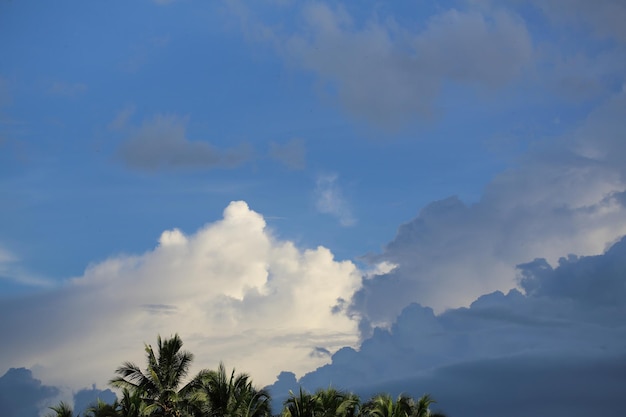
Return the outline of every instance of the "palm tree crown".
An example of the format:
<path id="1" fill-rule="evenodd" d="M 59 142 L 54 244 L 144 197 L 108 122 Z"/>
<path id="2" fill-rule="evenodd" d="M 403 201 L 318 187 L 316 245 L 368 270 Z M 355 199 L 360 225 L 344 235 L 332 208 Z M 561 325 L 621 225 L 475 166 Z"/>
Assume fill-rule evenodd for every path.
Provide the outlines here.
<path id="1" fill-rule="evenodd" d="M 127 389 L 134 392 L 139 392 L 142 399 L 147 405 L 145 412 L 157 412 L 166 417 L 177 417 L 181 416 L 186 393 L 198 382 L 196 378 L 181 388 L 178 388 L 187 375 L 194 355 L 182 349 L 182 341 L 177 333 L 173 337 L 164 340 L 158 337 L 156 354 L 151 345 L 144 345 L 147 359 L 147 367 L 145 373 L 135 364 L 127 361 L 114 372 L 119 376 L 109 381 L 113 386 Z"/>

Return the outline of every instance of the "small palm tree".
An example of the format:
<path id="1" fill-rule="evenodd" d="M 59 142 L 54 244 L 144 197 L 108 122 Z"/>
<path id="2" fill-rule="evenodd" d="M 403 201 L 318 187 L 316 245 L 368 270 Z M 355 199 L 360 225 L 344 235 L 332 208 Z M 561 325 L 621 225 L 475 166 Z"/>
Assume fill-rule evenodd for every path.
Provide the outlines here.
<path id="1" fill-rule="evenodd" d="M 119 407 L 120 417 L 144 417 L 150 414 L 151 408 L 142 400 L 140 392 L 136 390 L 132 392 L 129 389 L 125 388 L 122 391 L 122 398 L 119 402 Z M 153 410 L 155 407 L 152 407 Z"/>
<path id="2" fill-rule="evenodd" d="M 98 398 L 97 402 L 86 410 L 84 416 L 87 417 L 122 417 L 120 408 L 119 403 L 117 400 L 112 404 L 106 403 L 99 399 Z"/>
<path id="3" fill-rule="evenodd" d="M 185 408 L 185 396 L 197 382 L 197 377 L 185 386 L 179 388 L 187 374 L 193 358 L 193 354 L 182 350 L 182 339 L 176 334 L 169 339 L 163 340 L 158 336 L 157 351 L 156 355 L 151 345 L 145 345 L 147 360 L 147 367 L 145 373 L 136 365 L 131 362 L 126 362 L 115 371 L 118 376 L 110 381 L 110 384 L 116 387 L 128 390 L 132 393 L 137 393 L 146 404 L 143 412 L 148 413 L 154 412 L 165 417 L 181 417 Z"/>
<path id="4" fill-rule="evenodd" d="M 412 417 L 445 417 L 444 413 L 436 412 L 432 412 L 429 407 L 436 402 L 430 394 L 425 394 L 416 401 L 413 405 Z"/>
<path id="5" fill-rule="evenodd" d="M 46 417 L 73 417 L 73 411 L 71 406 L 70 406 L 66 403 L 62 401 L 56 406 L 52 406 L 48 408 L 54 411 L 54 414 L 50 413 L 48 413 Z"/>
<path id="6" fill-rule="evenodd" d="M 309 393 L 305 391 L 300 386 L 298 395 L 294 394 L 290 389 L 289 396 L 283 404 L 283 408 L 282 417 L 315 417 L 317 406 L 315 397 Z"/>
<path id="7" fill-rule="evenodd" d="M 314 399 L 316 404 L 315 411 L 316 417 L 354 417 L 358 412 L 358 407 L 360 402 L 358 396 L 330 387 L 329 388 L 318 390 L 314 395 Z"/>
<path id="8" fill-rule="evenodd" d="M 266 417 L 271 415 L 270 402 L 270 397 L 266 390 L 258 390 L 254 387 L 248 374 L 242 373 L 236 375 L 234 368 L 229 376 L 223 363 L 220 363 L 217 370 L 203 371 L 197 376 L 197 382 L 189 394 L 189 398 L 193 398 L 193 402 L 200 405 L 200 414 L 204 416 L 219 417 Z"/>
<path id="9" fill-rule="evenodd" d="M 413 409 L 412 404 L 412 400 L 409 396 L 401 395 L 394 401 L 392 397 L 388 394 L 379 394 L 370 399 L 363 407 L 362 414 L 369 417 L 411 417 Z"/>

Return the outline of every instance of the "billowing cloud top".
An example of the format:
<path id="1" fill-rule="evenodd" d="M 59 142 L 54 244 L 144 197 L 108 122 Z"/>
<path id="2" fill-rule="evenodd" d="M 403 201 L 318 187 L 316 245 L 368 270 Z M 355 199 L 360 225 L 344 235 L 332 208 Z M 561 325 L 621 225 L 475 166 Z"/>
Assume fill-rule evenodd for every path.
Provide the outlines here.
<path id="1" fill-rule="evenodd" d="M 328 356 L 319 354 L 357 343 L 357 323 L 343 313 L 342 305 L 362 283 L 356 267 L 350 261 L 338 262 L 327 248 L 300 250 L 292 242 L 273 239 L 262 216 L 250 209 L 244 201 L 232 202 L 225 210 L 223 219 L 207 225 L 190 236 L 176 229 L 163 232 L 157 247 L 143 254 L 132 256 L 120 255 L 90 266 L 81 277 L 73 279 L 55 293 L 5 302 L 0 308 L 2 316 L 14 319 L 0 322 L 0 332 L 10 335 L 0 355 L 0 363 L 19 364 L 36 369 L 38 376 L 47 381 L 80 387 L 93 383 L 105 384 L 122 361 L 127 360 L 143 363 L 142 344 L 152 342 L 158 333 L 165 336 L 178 332 L 198 360 L 197 367 L 213 367 L 222 360 L 252 374 L 258 383 L 269 382 L 284 368 L 301 373 L 313 369 L 328 360 Z"/>

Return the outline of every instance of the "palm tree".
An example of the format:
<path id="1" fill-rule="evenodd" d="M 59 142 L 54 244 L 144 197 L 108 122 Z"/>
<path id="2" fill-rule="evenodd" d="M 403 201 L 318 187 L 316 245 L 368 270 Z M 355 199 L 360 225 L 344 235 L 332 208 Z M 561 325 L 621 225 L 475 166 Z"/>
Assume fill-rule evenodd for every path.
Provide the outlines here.
<path id="1" fill-rule="evenodd" d="M 48 412 L 47 417 L 73 417 L 73 411 L 71 406 L 66 403 L 62 401 L 56 406 L 54 406 L 48 407 L 55 412 L 55 414 L 49 413 Z"/>
<path id="2" fill-rule="evenodd" d="M 400 395 L 395 402 L 389 394 L 379 394 L 370 399 L 363 407 L 362 414 L 369 417 L 411 417 L 413 410 L 413 400 L 407 395 Z"/>
<path id="3" fill-rule="evenodd" d="M 290 389 L 289 396 L 283 404 L 283 408 L 282 417 L 315 417 L 315 413 L 318 406 L 316 403 L 316 399 L 313 395 L 303 390 L 300 386 L 298 395 L 294 394 Z"/>
<path id="4" fill-rule="evenodd" d="M 220 417 L 266 417 L 271 415 L 270 402 L 270 397 L 266 390 L 258 390 L 254 387 L 248 374 L 242 373 L 236 375 L 234 368 L 228 377 L 223 363 L 220 363 L 217 370 L 203 371 L 197 377 L 199 383 L 195 385 L 195 392 L 190 393 L 189 397 L 194 399 L 195 404 L 200 405 L 200 409 L 196 408 L 196 416 L 200 412 L 202 416 Z"/>
<path id="5" fill-rule="evenodd" d="M 418 399 L 413 406 L 413 410 L 412 417 L 445 417 L 445 414 L 438 412 L 432 412 L 429 407 L 436 402 L 429 394 L 425 394 Z"/>
<path id="6" fill-rule="evenodd" d="M 119 407 L 120 417 L 144 417 L 150 414 L 150 409 L 146 403 L 142 400 L 141 393 L 136 390 L 131 393 L 128 388 L 124 388 L 122 392 L 122 398 L 119 402 Z"/>
<path id="7" fill-rule="evenodd" d="M 119 404 L 117 400 L 112 404 L 106 403 L 99 399 L 98 399 L 96 403 L 85 411 L 84 417 L 121 417 L 121 412 Z"/>
<path id="8" fill-rule="evenodd" d="M 169 339 L 162 340 L 159 335 L 156 355 L 151 345 L 145 345 L 147 360 L 147 367 L 145 373 L 136 365 L 131 362 L 126 362 L 115 371 L 119 376 L 111 380 L 110 384 L 116 387 L 129 390 L 132 394 L 137 392 L 146 405 L 144 413 L 156 413 L 165 417 L 181 417 L 185 411 L 185 397 L 198 383 L 197 378 L 192 379 L 189 383 L 181 388 L 179 387 L 187 375 L 194 355 L 182 349 L 182 339 L 176 334 Z"/>
<path id="9" fill-rule="evenodd" d="M 316 417 L 353 417 L 357 415 L 360 402 L 358 396 L 330 387 L 328 388 L 319 390 L 314 394 L 315 406 L 315 413 Z"/>

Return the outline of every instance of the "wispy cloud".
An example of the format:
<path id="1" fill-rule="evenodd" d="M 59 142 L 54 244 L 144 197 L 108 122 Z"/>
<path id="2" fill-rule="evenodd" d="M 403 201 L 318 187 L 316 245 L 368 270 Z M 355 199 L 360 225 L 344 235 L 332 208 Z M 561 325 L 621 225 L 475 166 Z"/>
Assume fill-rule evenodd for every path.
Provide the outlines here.
<path id="1" fill-rule="evenodd" d="M 338 183 L 338 176 L 335 174 L 324 174 L 318 176 L 316 183 L 315 194 L 315 202 L 317 210 L 322 213 L 329 214 L 337 218 L 342 226 L 352 226 L 356 224 L 357 220 L 354 216 L 348 202 L 346 201 L 342 191 Z"/>
<path id="2" fill-rule="evenodd" d="M 7 248 L 0 245 L 0 280 L 8 280 L 21 285 L 33 287 L 50 288 L 54 286 L 54 282 L 39 275 L 28 271 L 24 268 L 19 257 Z"/>

